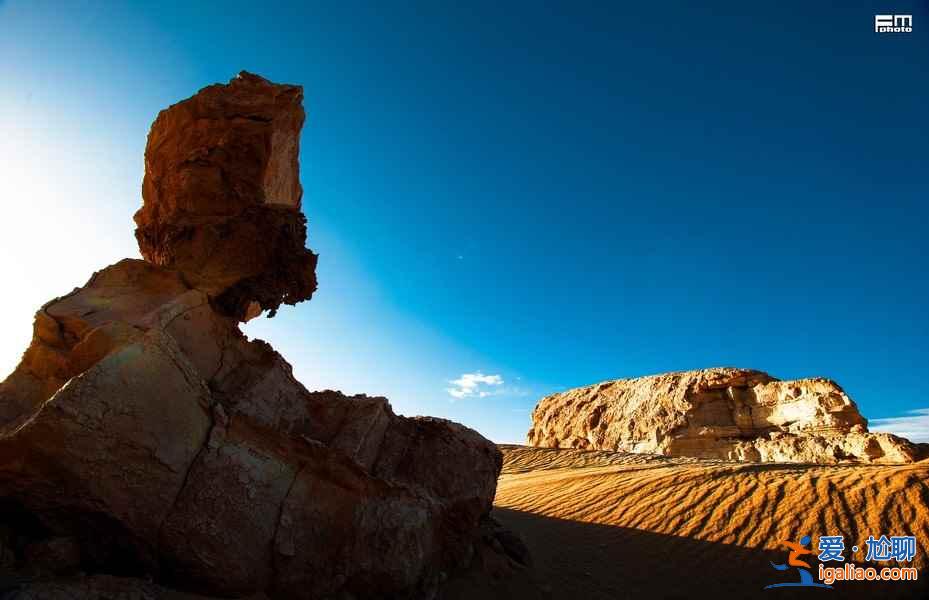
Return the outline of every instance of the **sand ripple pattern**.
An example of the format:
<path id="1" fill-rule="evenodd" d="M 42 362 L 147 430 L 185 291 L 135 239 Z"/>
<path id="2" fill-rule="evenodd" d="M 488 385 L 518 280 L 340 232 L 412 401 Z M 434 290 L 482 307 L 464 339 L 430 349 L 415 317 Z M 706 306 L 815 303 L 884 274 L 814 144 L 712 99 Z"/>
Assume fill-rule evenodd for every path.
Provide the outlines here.
<path id="1" fill-rule="evenodd" d="M 844 534 L 849 556 L 852 543 L 863 547 L 853 561 L 864 562 L 864 540 L 870 535 L 916 535 L 918 550 L 913 566 L 925 568 L 929 540 L 929 461 L 904 465 L 821 465 L 742 463 L 609 452 L 502 446 L 505 458 L 495 503 L 498 507 L 559 519 L 627 528 L 749 548 L 777 549 L 780 540 L 796 540 L 805 535 Z"/>

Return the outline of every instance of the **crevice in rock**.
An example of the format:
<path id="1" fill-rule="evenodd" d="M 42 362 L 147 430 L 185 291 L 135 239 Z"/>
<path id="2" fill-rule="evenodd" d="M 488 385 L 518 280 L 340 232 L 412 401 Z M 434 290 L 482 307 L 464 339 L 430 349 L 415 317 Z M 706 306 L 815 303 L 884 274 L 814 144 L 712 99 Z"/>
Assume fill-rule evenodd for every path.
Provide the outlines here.
<path id="1" fill-rule="evenodd" d="M 256 115 L 238 114 L 232 114 L 227 117 L 228 119 L 233 120 L 238 119 L 252 121 L 262 123 L 270 123 L 274 120 L 269 117 L 264 117 Z"/>
<path id="2" fill-rule="evenodd" d="M 163 549 L 164 537 L 164 528 L 172 515 L 189 482 L 190 473 L 197 464 L 204 452 L 208 450 L 210 441 L 216 426 L 216 420 L 212 412 L 209 414 L 210 424 L 206 431 L 204 438 L 198 450 L 186 467 L 177 492 L 164 514 L 162 521 L 159 526 L 156 541 L 159 556 L 162 557 L 171 554 Z M 164 572 L 164 564 L 159 563 L 159 571 Z"/>
<path id="3" fill-rule="evenodd" d="M 272 591 L 276 589 L 278 585 L 279 565 L 278 536 L 281 530 L 282 524 L 282 520 L 286 504 L 292 492 L 296 482 L 302 473 L 305 467 L 301 465 L 294 471 L 294 475 L 281 501 L 274 531 L 271 539 L 270 558 L 271 562 L 270 566 L 271 580 L 267 591 Z"/>
<path id="4" fill-rule="evenodd" d="M 172 325 L 177 319 L 182 317 L 187 314 L 208 304 L 208 300 L 204 300 L 204 301 L 194 306 L 188 307 L 172 317 L 163 327 L 165 331 L 169 330 Z"/>

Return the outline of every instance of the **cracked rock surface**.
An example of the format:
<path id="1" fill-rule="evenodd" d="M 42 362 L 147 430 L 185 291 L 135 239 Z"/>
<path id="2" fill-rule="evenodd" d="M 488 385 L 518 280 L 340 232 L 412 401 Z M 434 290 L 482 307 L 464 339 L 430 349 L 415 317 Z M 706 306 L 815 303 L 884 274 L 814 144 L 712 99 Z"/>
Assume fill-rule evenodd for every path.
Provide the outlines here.
<path id="1" fill-rule="evenodd" d="M 213 85 L 162 112 L 154 123 L 146 151 L 145 204 L 136 216 L 138 240 L 145 260 L 125 259 L 94 274 L 85 286 L 46 304 L 36 314 L 33 339 L 16 371 L 0 385 L 0 503 L 13 528 L 30 522 L 30 536 L 73 539 L 83 570 L 117 576 L 149 576 L 155 583 L 194 593 L 240 597 L 263 593 L 275 598 L 433 598 L 448 577 L 470 566 L 473 555 L 487 552 L 487 524 L 502 459 L 497 447 L 474 431 L 443 419 L 398 417 L 385 398 L 307 391 L 293 376 L 291 366 L 265 342 L 245 338 L 238 324 L 258 311 L 309 298 L 315 287 L 315 255 L 306 249 L 297 161 L 299 131 L 303 121 L 302 90 L 243 73 L 227 85 Z M 138 583 L 146 596 L 158 597 L 159 586 Z M 72 588 L 32 588 L 47 591 L 92 589 L 90 581 Z"/>
<path id="2" fill-rule="evenodd" d="M 867 432 L 867 423 L 852 400 L 836 382 L 822 378 L 782 381 L 760 371 L 731 368 L 716 368 L 610 381 L 543 397 L 534 410 L 526 443 L 539 447 L 592 449 L 749 461 L 824 463 L 853 462 L 897 463 L 917 460 L 922 452 L 916 445 L 892 434 Z"/>

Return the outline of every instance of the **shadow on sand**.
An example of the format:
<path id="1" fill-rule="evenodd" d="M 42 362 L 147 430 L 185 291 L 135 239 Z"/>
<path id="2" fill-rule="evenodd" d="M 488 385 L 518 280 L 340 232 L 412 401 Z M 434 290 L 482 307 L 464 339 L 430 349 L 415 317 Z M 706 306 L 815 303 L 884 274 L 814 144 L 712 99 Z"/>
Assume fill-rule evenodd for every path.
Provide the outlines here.
<path id="1" fill-rule="evenodd" d="M 929 587 L 921 572 L 919 582 L 834 582 L 834 589 L 797 588 L 763 589 L 768 584 L 800 579 L 796 571 L 777 572 L 770 562 L 785 562 L 786 552 L 747 548 L 725 543 L 703 541 L 627 528 L 565 520 L 509 509 L 495 508 L 493 514 L 500 522 L 520 535 L 531 551 L 536 573 L 547 583 L 553 599 L 680 598 L 843 598 L 929 598 Z M 814 557 L 812 570 L 815 578 L 818 567 Z"/>

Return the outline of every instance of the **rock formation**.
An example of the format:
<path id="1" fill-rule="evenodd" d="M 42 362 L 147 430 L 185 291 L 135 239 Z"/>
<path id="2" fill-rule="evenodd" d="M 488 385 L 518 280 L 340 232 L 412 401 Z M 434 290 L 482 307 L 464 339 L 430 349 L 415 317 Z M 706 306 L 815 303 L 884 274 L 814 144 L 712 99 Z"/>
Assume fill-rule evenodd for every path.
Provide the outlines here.
<path id="1" fill-rule="evenodd" d="M 918 447 L 892 434 L 868 433 L 866 420 L 860 415 L 855 404 L 835 382 L 821 378 L 782 382 L 760 371 L 729 368 L 717 368 L 611 381 L 554 394 L 542 399 L 535 408 L 527 438 L 529 446 L 592 449 L 750 461 L 807 462 L 912 462 L 919 453 Z"/>
<path id="2" fill-rule="evenodd" d="M 305 119 L 301 86 L 272 84 L 263 78 L 243 72 L 227 85 L 210 85 L 194 96 L 161 112 L 152 126 L 145 151 L 144 206 L 135 214 L 136 234 L 143 257 L 152 264 L 180 271 L 191 285 L 212 294 L 215 308 L 233 317 L 243 317 L 250 308 L 276 310 L 282 302 L 290 304 L 309 299 L 316 288 L 316 256 L 304 247 L 306 227 L 301 208 L 302 191 L 298 168 L 299 134 Z"/>
<path id="3" fill-rule="evenodd" d="M 136 214 L 137 236 L 144 260 L 125 259 L 94 274 L 85 286 L 48 303 L 36 314 L 33 339 L 16 371 L 0 387 L 0 514 L 13 528 L 31 524 L 24 535 L 69 540 L 50 547 L 68 549 L 85 571 L 151 577 L 158 583 L 197 593 L 237 596 L 263 592 L 279 598 L 429 598 L 450 574 L 468 565 L 478 546 L 505 534 L 487 521 L 502 460 L 497 447 L 472 430 L 442 419 L 398 417 L 384 398 L 308 391 L 293 377 L 290 365 L 265 342 L 247 340 L 237 325 L 258 312 L 307 299 L 315 289 L 315 255 L 306 249 L 297 158 L 299 132 L 304 119 L 301 88 L 242 73 L 227 85 L 214 85 L 161 112 L 153 125 L 146 150 L 143 208 Z"/>

